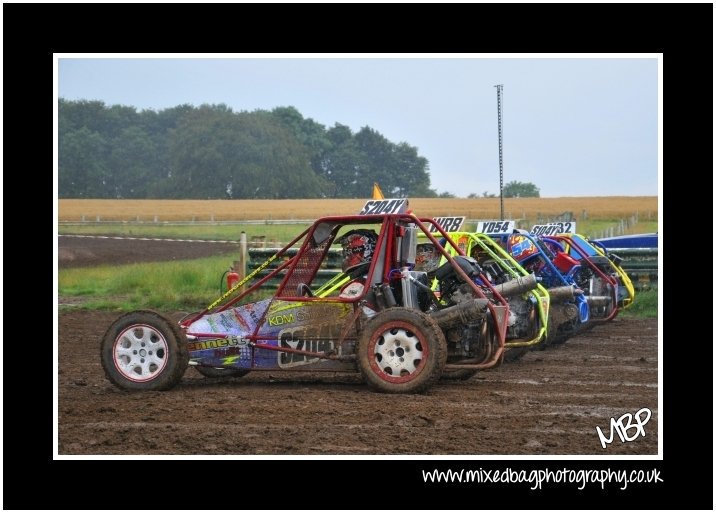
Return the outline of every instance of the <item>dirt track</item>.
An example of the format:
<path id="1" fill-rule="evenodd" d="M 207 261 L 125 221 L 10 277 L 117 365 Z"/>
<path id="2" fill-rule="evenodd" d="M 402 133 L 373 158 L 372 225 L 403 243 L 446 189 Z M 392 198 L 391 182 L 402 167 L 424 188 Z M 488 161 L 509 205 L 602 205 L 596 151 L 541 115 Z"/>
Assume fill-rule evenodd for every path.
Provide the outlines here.
<path id="1" fill-rule="evenodd" d="M 242 378 L 206 379 L 190 368 L 177 388 L 164 392 L 126 393 L 105 380 L 99 358 L 99 340 L 118 313 L 61 310 L 59 322 L 59 455 L 199 454 L 204 455 L 656 455 L 658 449 L 657 320 L 636 321 L 620 318 L 569 340 L 565 345 L 529 353 L 519 362 L 483 372 L 464 382 L 442 381 L 427 394 L 396 396 L 373 393 L 352 374 L 289 374 L 254 372 Z M 624 443 L 615 435 L 614 442 L 602 449 L 596 427 L 609 435 L 610 419 L 638 411 L 648 407 L 653 415 L 644 427 L 645 435 Z M 123 240 L 122 248 L 157 260 L 183 257 L 179 249 L 203 246 L 177 243 L 165 257 L 147 241 L 132 245 Z M 101 263 L 101 250 L 86 242 L 84 249 L 96 255 L 86 265 Z M 68 247 L 60 237 L 60 255 L 77 250 Z"/>
<path id="2" fill-rule="evenodd" d="M 176 240 L 136 239 L 117 237 L 100 238 L 80 236 L 59 236 L 58 241 L 58 260 L 60 268 L 83 267 L 108 263 L 121 265 L 138 262 L 165 261 L 206 257 L 225 254 L 231 254 L 238 255 L 239 248 L 238 244 L 222 242 L 186 241 Z"/>

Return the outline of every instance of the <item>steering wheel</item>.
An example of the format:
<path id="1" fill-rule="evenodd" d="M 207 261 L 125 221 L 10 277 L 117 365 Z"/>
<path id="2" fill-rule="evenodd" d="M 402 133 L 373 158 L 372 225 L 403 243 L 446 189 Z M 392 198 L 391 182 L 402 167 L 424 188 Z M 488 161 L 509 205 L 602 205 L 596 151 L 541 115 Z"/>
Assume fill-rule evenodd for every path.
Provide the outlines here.
<path id="1" fill-rule="evenodd" d="M 301 297 L 305 296 L 309 297 L 313 297 L 314 295 L 312 291 L 308 285 L 304 283 L 299 283 L 297 287 L 297 296 Z"/>

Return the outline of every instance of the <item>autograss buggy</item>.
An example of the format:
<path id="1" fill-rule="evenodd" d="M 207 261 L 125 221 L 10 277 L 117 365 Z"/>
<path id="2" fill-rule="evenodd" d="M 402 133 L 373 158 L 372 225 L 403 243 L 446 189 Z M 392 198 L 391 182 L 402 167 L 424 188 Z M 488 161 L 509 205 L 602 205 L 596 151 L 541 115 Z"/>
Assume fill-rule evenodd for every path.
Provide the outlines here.
<path id="1" fill-rule="evenodd" d="M 535 236 L 524 230 L 516 229 L 514 221 L 484 221 L 477 223 L 476 232 L 485 234 L 494 240 L 529 273 L 535 273 L 540 283 L 549 291 L 550 299 L 548 333 L 545 341 L 546 345 L 562 343 L 586 326 L 590 319 L 590 308 L 583 290 L 578 287 L 573 276 L 577 269 L 574 260 L 563 252 L 558 255 L 554 254 L 539 237 Z"/>
<path id="2" fill-rule="evenodd" d="M 529 348 L 537 345 L 545 339 L 547 334 L 550 300 L 548 291 L 538 282 L 534 274 L 530 274 L 490 237 L 480 233 L 457 231 L 448 233 L 461 253 L 474 258 L 482 272 L 476 281 L 479 286 L 484 286 L 489 281 L 509 303 L 510 312 L 505 342 L 505 362 L 515 361 Z M 436 267 L 444 262 L 445 258 L 437 252 L 425 237 L 419 235 L 418 254 L 418 265 L 424 270 Z M 446 245 L 447 252 L 454 256 L 459 255 L 452 245 Z M 470 377 L 467 372 L 453 374 L 460 377 Z M 436 279 L 432 287 L 439 290 L 439 285 Z"/>
<path id="3" fill-rule="evenodd" d="M 601 319 L 608 320 L 614 317 L 616 311 L 611 315 L 603 313 L 626 308 L 632 304 L 635 296 L 634 288 L 631 280 L 620 264 L 622 260 L 619 256 L 609 251 L 597 242 L 576 233 L 576 222 L 557 222 L 533 226 L 529 233 L 543 238 L 549 247 L 558 252 L 563 251 L 582 265 L 582 270 L 576 277 L 577 284 L 584 290 L 587 295 L 594 320 Z M 598 303 L 611 303 L 611 298 L 598 299 L 599 295 L 611 295 L 611 287 L 616 288 L 616 296 L 615 305 Z"/>
<path id="4" fill-rule="evenodd" d="M 368 201 L 359 215 L 322 217 L 203 311 L 189 315 L 177 323 L 156 312 L 141 310 L 122 315 L 108 329 L 101 342 L 101 360 L 108 380 L 126 390 L 168 390 L 177 384 L 190 364 L 204 375 L 244 375 L 252 371 L 358 371 L 370 388 L 386 393 L 415 393 L 425 391 L 447 370 L 494 368 L 502 362 L 509 311 L 507 301 L 493 286 L 481 287 L 472 280 L 480 271 L 469 258 L 451 256 L 425 226 L 436 224 L 430 219 L 419 219 L 407 210 L 407 199 Z M 377 234 L 370 261 L 349 271 L 348 283 L 340 289 L 333 284 L 335 295 L 320 297 L 312 291 L 315 277 L 333 245 L 345 240 L 347 235 L 372 229 Z M 431 273 L 414 270 L 417 233 L 421 231 L 447 261 Z M 443 293 L 438 300 L 428 285 L 437 276 Z M 263 286 L 273 287 L 269 297 L 252 301 Z M 345 257 L 362 248 L 343 247 Z M 437 226 L 439 236 L 449 239 L 446 232 Z M 275 266 L 265 275 L 259 274 L 274 262 Z"/>
<path id="5" fill-rule="evenodd" d="M 617 291 L 618 287 L 617 279 L 610 272 L 609 260 L 605 257 L 599 256 L 591 256 L 573 239 L 560 235 L 537 235 L 541 229 L 549 229 L 551 225 L 535 225 L 530 232 L 535 237 L 542 242 L 554 256 L 552 260 L 561 272 L 566 276 L 573 278 L 576 284 L 583 292 L 589 306 L 590 326 L 613 319 L 618 311 Z"/>
<path id="6" fill-rule="evenodd" d="M 594 250 L 595 255 L 607 257 L 611 266 L 612 274 L 616 277 L 618 284 L 618 290 L 617 294 L 618 302 L 618 306 L 619 310 L 628 308 L 633 304 L 635 297 L 635 290 L 632 281 L 625 270 L 621 267 L 622 258 L 612 251 L 607 248 L 598 241 L 590 239 L 582 235 L 576 234 L 564 234 L 574 239 L 582 246 L 587 253 L 591 255 Z"/>

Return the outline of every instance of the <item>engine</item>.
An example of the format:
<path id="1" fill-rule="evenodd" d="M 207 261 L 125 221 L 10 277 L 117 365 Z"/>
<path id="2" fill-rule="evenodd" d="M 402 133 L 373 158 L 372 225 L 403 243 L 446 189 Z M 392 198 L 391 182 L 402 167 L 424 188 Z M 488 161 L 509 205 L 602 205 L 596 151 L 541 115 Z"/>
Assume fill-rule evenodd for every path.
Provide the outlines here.
<path id="1" fill-rule="evenodd" d="M 506 338 L 510 340 L 532 338 L 536 323 L 537 308 L 531 295 L 525 297 L 525 293 L 537 287 L 538 281 L 534 274 L 512 278 L 495 262 L 487 262 L 481 267 L 473 258 L 460 256 L 454 259 L 467 276 L 479 283 L 478 279 L 484 279 L 489 276 L 495 290 L 508 301 L 510 310 Z M 490 332 L 489 318 L 487 316 L 479 321 L 456 326 L 446 330 L 450 356 L 464 358 L 480 358 L 490 352 L 493 341 Z M 449 305 L 463 304 L 474 298 L 474 291 L 448 263 L 438 269 L 436 273 L 443 301 Z M 487 286 L 481 287 L 487 298 L 492 299 L 493 291 Z"/>
<path id="2" fill-rule="evenodd" d="M 446 302 L 448 306 L 453 305 L 474 297 L 472 289 L 449 263 L 445 263 L 436 270 L 435 277 L 438 281 L 441 298 Z M 455 256 L 454 261 L 467 276 L 473 280 L 479 277 L 482 270 L 474 258 L 465 256 Z"/>
<path id="3" fill-rule="evenodd" d="M 587 265 L 581 265 L 578 269 L 573 275 L 574 280 L 577 286 L 581 289 L 585 291 L 590 291 L 590 285 L 594 277 L 594 273 L 592 269 Z"/>
<path id="4" fill-rule="evenodd" d="M 589 265 L 583 263 L 573 276 L 575 282 L 580 289 L 584 291 L 588 303 L 590 308 L 590 315 L 595 318 L 604 317 L 614 308 L 612 296 L 613 286 Z M 612 275 L 611 270 L 608 266 L 608 261 L 605 257 L 598 256 L 589 258 L 590 262 L 607 276 Z"/>
<path id="5" fill-rule="evenodd" d="M 535 329 L 537 312 L 533 297 L 524 298 L 521 296 L 514 296 L 509 299 L 509 311 L 508 326 L 506 336 L 506 340 L 523 339 L 529 339 L 533 337 Z"/>
<path id="6" fill-rule="evenodd" d="M 490 259 L 482 262 L 481 266 L 483 272 L 493 284 L 501 284 L 506 282 L 510 280 L 511 278 L 510 274 L 494 260 Z"/>
<path id="7" fill-rule="evenodd" d="M 489 321 L 486 316 L 476 321 L 450 327 L 444 330 L 448 346 L 448 361 L 457 361 L 462 359 L 485 358 L 491 350 L 488 340 L 485 340 L 485 332 Z M 464 303 L 475 298 L 473 289 L 457 272 L 449 263 L 445 263 L 435 271 L 435 277 L 438 281 L 441 299 L 448 307 Z M 474 258 L 465 256 L 455 256 L 454 261 L 471 280 L 477 279 L 482 270 Z"/>

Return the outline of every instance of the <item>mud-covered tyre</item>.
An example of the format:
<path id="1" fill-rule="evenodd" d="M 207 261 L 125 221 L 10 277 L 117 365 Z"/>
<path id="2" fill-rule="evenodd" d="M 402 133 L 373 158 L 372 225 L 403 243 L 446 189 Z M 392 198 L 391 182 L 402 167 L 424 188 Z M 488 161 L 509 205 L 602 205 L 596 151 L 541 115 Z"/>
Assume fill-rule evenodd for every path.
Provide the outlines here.
<path id="1" fill-rule="evenodd" d="M 384 310 L 378 313 L 366 324 L 357 341 L 357 354 L 358 366 L 364 381 L 375 390 L 386 393 L 420 393 L 426 390 L 439 379 L 447 360 L 447 344 L 441 328 L 426 314 L 419 311 L 398 307 Z"/>
<path id="2" fill-rule="evenodd" d="M 529 351 L 530 347 L 513 347 L 511 348 L 505 348 L 503 363 L 512 363 L 518 361 Z"/>
<path id="3" fill-rule="evenodd" d="M 595 322 L 591 321 L 587 323 L 586 324 L 586 325 L 580 328 L 578 332 L 581 333 L 585 333 L 590 331 L 594 329 L 595 327 L 596 326 L 600 324 L 604 324 L 604 322 Z M 606 321 L 609 322 L 611 321 Z"/>
<path id="4" fill-rule="evenodd" d="M 440 378 L 442 380 L 467 380 L 476 375 L 480 370 L 464 369 L 456 369 L 454 370 L 444 370 Z"/>
<path id="5" fill-rule="evenodd" d="M 195 368 L 199 373 L 208 378 L 235 377 L 242 377 L 248 374 L 251 370 L 244 369 L 224 368 L 220 368 L 201 366 L 196 366 Z"/>
<path id="6" fill-rule="evenodd" d="M 167 390 L 176 385 L 181 379 L 188 366 L 189 357 L 185 337 L 177 323 L 156 312 L 145 310 L 140 310 L 124 314 L 111 324 L 101 341 L 101 361 L 106 377 L 115 385 L 126 390 Z"/>
<path id="7" fill-rule="evenodd" d="M 567 340 L 573 335 L 571 334 L 568 334 L 564 335 L 558 335 L 556 336 L 551 340 L 550 345 L 561 345 L 567 342 Z"/>

